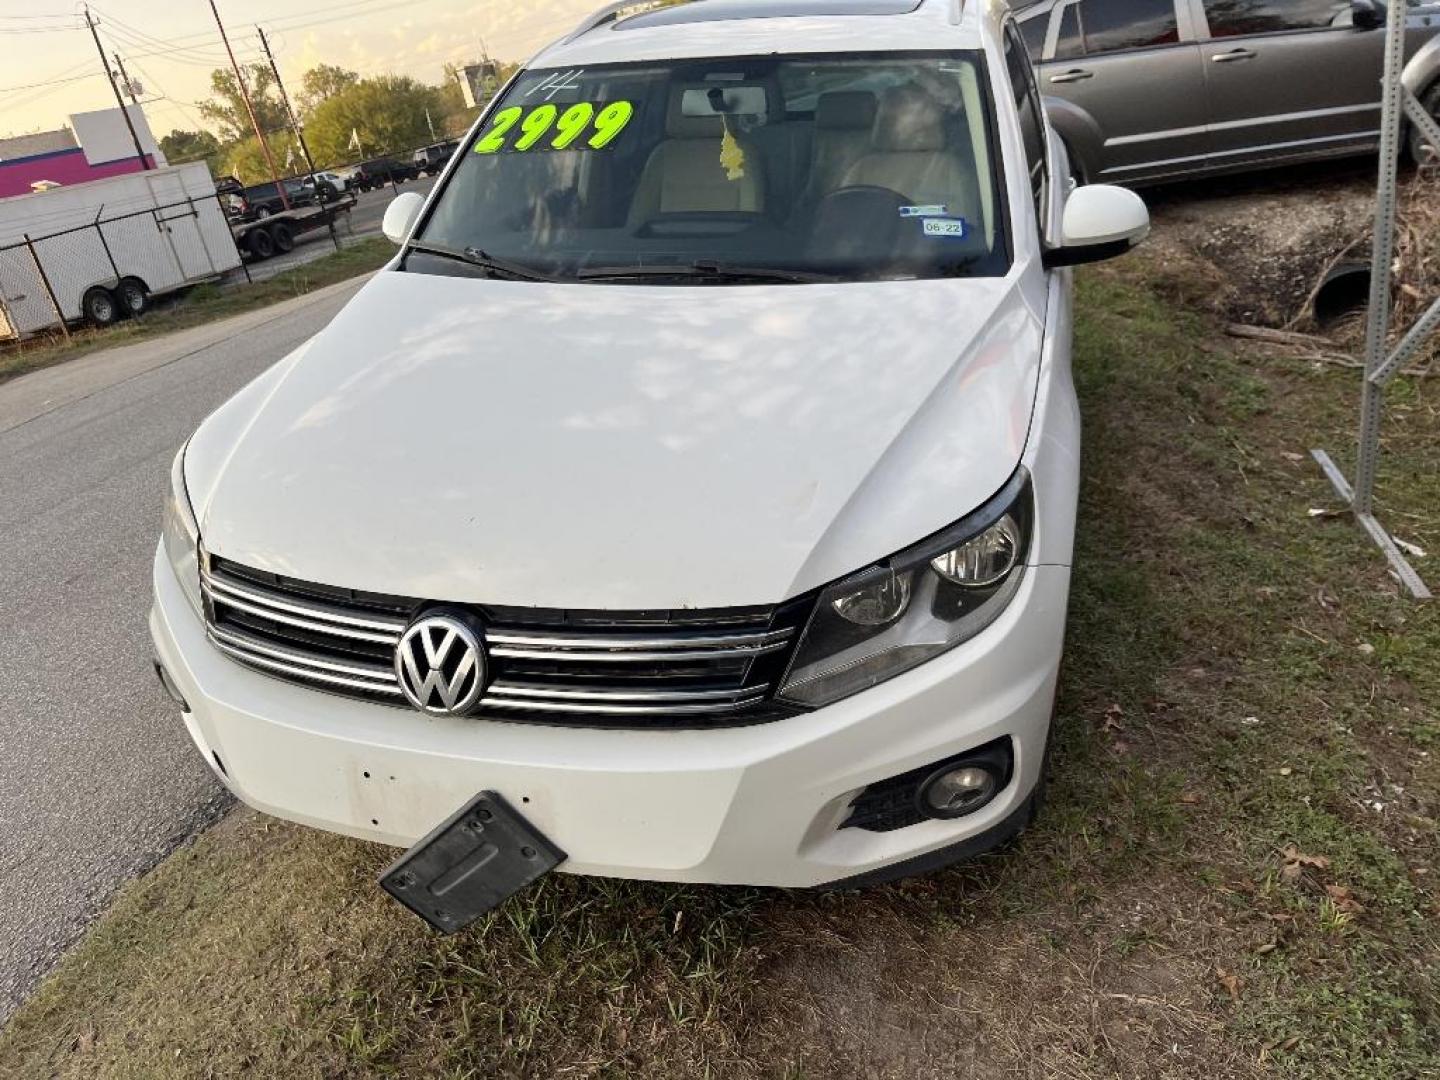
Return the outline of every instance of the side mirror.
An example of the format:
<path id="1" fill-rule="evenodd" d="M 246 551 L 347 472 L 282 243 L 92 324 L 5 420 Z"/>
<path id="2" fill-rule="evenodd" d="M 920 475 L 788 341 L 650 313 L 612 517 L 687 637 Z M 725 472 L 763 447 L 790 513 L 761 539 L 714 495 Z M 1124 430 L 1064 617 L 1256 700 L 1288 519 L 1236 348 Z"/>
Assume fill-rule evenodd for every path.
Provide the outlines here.
<path id="1" fill-rule="evenodd" d="M 1375 0 L 1352 0 L 1351 7 L 1352 24 L 1356 29 L 1368 30 L 1382 28 L 1386 25 L 1387 14 L 1384 7 Z"/>
<path id="2" fill-rule="evenodd" d="M 1074 189 L 1065 203 L 1062 222 L 1062 243 L 1045 251 L 1043 262 L 1047 268 L 1070 266 L 1109 259 L 1125 253 L 1145 239 L 1150 230 L 1150 218 L 1143 199 L 1131 190 L 1109 185 L 1091 185 Z"/>
<path id="3" fill-rule="evenodd" d="M 382 222 L 382 233 L 396 245 L 402 244 L 407 239 L 424 203 L 424 196 L 416 192 L 406 192 L 395 197 L 387 206 Z"/>

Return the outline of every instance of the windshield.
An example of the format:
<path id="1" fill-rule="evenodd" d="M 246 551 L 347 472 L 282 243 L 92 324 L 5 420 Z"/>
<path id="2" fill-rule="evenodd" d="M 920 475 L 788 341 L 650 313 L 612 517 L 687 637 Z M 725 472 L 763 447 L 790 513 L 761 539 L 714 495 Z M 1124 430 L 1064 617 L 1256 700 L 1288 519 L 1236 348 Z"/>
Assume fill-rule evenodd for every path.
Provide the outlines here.
<path id="1" fill-rule="evenodd" d="M 982 55 L 967 52 L 941 55 L 883 54 L 680 61 L 524 72 L 475 134 L 413 243 L 450 260 L 408 256 L 406 268 L 466 273 L 459 259 L 564 280 L 616 281 L 682 279 L 872 280 L 880 277 L 1001 276 L 1009 266 Z"/>

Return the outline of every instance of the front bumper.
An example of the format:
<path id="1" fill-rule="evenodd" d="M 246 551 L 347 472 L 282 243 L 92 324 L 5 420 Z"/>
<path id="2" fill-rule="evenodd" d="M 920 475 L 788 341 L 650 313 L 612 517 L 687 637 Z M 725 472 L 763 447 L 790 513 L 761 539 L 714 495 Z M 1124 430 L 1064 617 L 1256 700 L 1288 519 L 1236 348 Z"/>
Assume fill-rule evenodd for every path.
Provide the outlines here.
<path id="1" fill-rule="evenodd" d="M 149 620 L 159 659 L 190 709 L 183 718 L 198 748 L 237 797 L 262 811 L 301 823 L 406 848 L 483 789 L 497 790 L 569 855 L 562 871 L 642 879 L 798 887 L 867 877 L 1021 821 L 1040 775 L 1062 645 L 1070 570 L 1061 566 L 1031 566 L 1011 606 L 981 636 L 899 677 L 816 712 L 754 727 L 697 731 L 617 731 L 424 716 L 416 712 L 350 700 L 275 680 L 229 660 L 211 645 L 162 552 L 154 563 L 155 603 Z M 1014 741 L 1014 777 L 1004 792 L 982 810 L 961 820 L 925 822 L 884 834 L 839 827 L 854 796 L 867 785 L 1008 735 Z"/>

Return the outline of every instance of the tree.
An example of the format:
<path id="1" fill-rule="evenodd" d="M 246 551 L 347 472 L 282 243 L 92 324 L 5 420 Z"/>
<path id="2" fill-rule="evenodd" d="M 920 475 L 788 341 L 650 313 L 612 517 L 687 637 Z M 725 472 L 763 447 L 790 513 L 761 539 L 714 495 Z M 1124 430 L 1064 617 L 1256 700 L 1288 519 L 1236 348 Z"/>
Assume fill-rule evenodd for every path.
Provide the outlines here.
<path id="1" fill-rule="evenodd" d="M 441 114 L 440 94 L 437 89 L 403 76 L 382 76 L 360 80 L 319 104 L 310 116 L 306 126 L 306 137 L 317 165 L 323 167 L 355 160 L 359 155 L 349 146 L 352 131 L 358 132 L 366 157 L 400 152 L 432 142 L 425 112 L 429 108 L 433 119 Z"/>
<path id="2" fill-rule="evenodd" d="M 212 174 L 216 173 L 223 154 L 220 142 L 211 132 L 202 130 L 194 131 L 176 129 L 160 139 L 158 146 L 170 164 L 180 164 L 203 161 L 209 166 Z"/>
<path id="3" fill-rule="evenodd" d="M 360 82 L 360 76 L 355 72 L 333 65 L 321 64 L 303 73 L 298 99 L 302 113 L 307 115 L 315 110 L 320 104 Z"/>
<path id="4" fill-rule="evenodd" d="M 235 176 L 245 185 L 267 182 L 273 179 L 259 143 L 252 135 L 228 147 L 224 161 L 224 173 Z M 285 164 L 287 149 L 293 141 L 287 133 L 281 132 L 268 137 L 266 141 L 281 176 L 303 171 L 303 167 L 286 169 Z"/>
<path id="5" fill-rule="evenodd" d="M 216 69 L 211 74 L 212 97 L 199 106 L 201 114 L 218 128 L 223 142 L 230 143 L 253 137 L 253 131 L 243 97 L 236 82 L 234 72 L 226 69 Z M 246 82 L 260 128 L 268 134 L 281 131 L 287 126 L 288 120 L 275 83 L 274 75 L 267 64 L 255 64 L 244 70 Z"/>
<path id="6" fill-rule="evenodd" d="M 475 108 L 466 107 L 463 87 L 466 67 L 478 66 L 480 61 L 443 64 L 445 78 L 438 91 L 440 100 L 440 114 L 435 117 L 436 126 L 443 129 L 445 135 L 453 137 L 462 136 L 483 110 L 483 105 Z M 496 62 L 495 85 L 496 90 L 505 85 L 520 67 L 516 62 Z"/>

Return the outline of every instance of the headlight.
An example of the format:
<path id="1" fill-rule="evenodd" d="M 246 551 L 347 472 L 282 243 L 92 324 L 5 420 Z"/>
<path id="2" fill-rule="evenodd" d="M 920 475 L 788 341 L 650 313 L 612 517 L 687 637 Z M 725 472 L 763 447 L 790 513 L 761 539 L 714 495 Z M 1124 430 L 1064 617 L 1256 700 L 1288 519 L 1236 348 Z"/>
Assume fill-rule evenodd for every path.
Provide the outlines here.
<path id="1" fill-rule="evenodd" d="M 200 539 L 198 527 L 189 498 L 184 477 L 184 458 L 188 443 L 175 457 L 171 472 L 170 491 L 165 503 L 162 534 L 167 557 L 187 597 L 197 614 L 202 613 L 198 552 Z"/>
<path id="2" fill-rule="evenodd" d="M 1029 474 L 1022 466 L 1001 492 L 981 509 L 933 537 L 883 562 L 823 589 L 777 697 L 800 706 L 818 707 L 857 693 L 947 651 L 981 632 L 1003 611 L 1021 585 L 1033 518 L 1033 504 Z"/>

